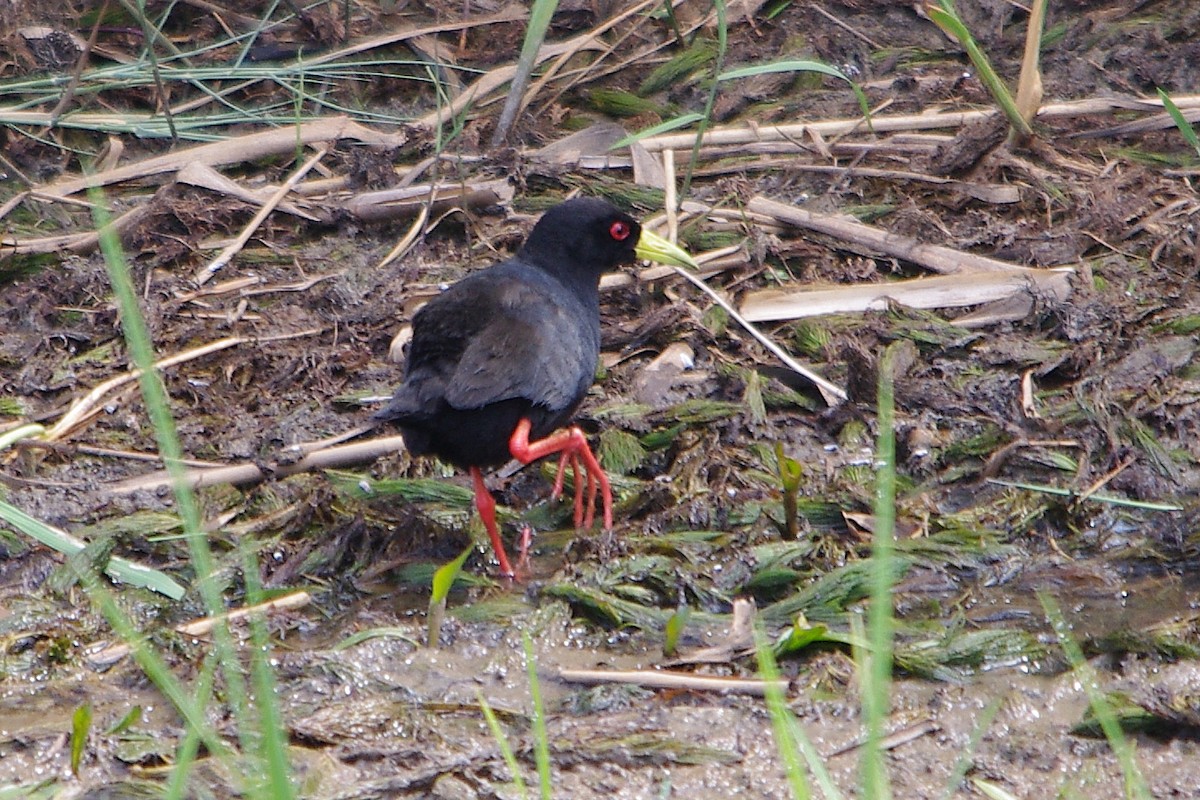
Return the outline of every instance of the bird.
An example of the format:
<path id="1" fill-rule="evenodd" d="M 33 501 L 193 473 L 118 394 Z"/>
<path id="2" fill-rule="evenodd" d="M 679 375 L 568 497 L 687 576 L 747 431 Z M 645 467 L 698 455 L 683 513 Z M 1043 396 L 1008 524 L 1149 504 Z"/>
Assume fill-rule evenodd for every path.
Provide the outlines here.
<path id="1" fill-rule="evenodd" d="M 575 197 L 550 208 L 541 217 L 514 256 L 460 279 L 419 309 L 412 319 L 412 332 L 402 378 L 389 402 L 374 414 L 375 421 L 398 427 L 408 450 L 415 455 L 432 455 L 469 473 L 473 481 L 475 506 L 491 541 L 501 575 L 515 577 L 495 519 L 495 501 L 485 483 L 482 470 L 516 460 L 524 464 L 558 453 L 560 460 L 551 498 L 561 496 L 565 469 L 569 464 L 575 473 L 575 528 L 593 526 L 597 491 L 602 496 L 604 529 L 613 528 L 611 486 L 582 429 L 568 424 L 594 381 L 600 350 L 599 283 L 602 274 L 639 259 L 694 268 L 697 264 L 686 251 L 644 228 L 635 218 L 599 198 Z M 584 482 L 588 493 L 586 515 L 583 502 Z"/>

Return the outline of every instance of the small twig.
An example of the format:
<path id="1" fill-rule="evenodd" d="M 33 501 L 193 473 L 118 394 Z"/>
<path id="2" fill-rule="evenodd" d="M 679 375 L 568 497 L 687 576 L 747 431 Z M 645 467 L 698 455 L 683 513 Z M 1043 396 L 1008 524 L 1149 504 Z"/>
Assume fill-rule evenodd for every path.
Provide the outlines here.
<path id="1" fill-rule="evenodd" d="M 884 750 L 890 750 L 942 729 L 933 719 L 924 719 L 885 736 L 879 741 L 878 746 Z M 858 750 L 866 744 L 865 740 L 860 740 L 837 749 L 824 757 L 832 758 Z"/>
<path id="2" fill-rule="evenodd" d="M 621 671 L 564 669 L 559 671 L 559 677 L 562 681 L 593 685 L 612 684 L 632 684 L 651 688 L 670 689 L 764 696 L 769 682 L 760 680 L 702 676 L 691 673 L 664 671 L 641 671 L 637 670 Z M 785 693 L 788 688 L 788 682 L 782 679 L 774 682 Z"/>
<path id="3" fill-rule="evenodd" d="M 1041 419 L 1040 414 L 1038 412 L 1035 398 L 1033 378 L 1034 369 L 1028 369 L 1022 374 L 1020 386 L 1021 388 L 1021 406 L 1023 415 L 1028 419 Z"/>
<path id="4" fill-rule="evenodd" d="M 36 185 L 34 181 L 21 170 L 21 169 L 0 150 L 0 166 L 6 172 L 14 176 L 27 187 L 32 187 Z M 0 218 L 6 216 L 14 208 L 30 196 L 31 192 L 20 192 L 0 207 Z"/>
<path id="5" fill-rule="evenodd" d="M 525 37 L 512 78 L 509 91 L 491 140 L 491 148 L 499 148 L 507 139 L 509 131 L 516 118 L 518 111 L 526 105 L 525 92 L 537 59 L 538 52 L 547 32 L 551 18 L 558 5 L 558 0 L 535 0 L 531 5 L 531 16 L 526 26 Z"/>
<path id="6" fill-rule="evenodd" d="M 194 489 L 221 484 L 242 485 L 259 482 L 271 478 L 281 478 L 304 472 L 369 463 L 384 455 L 402 451 L 404 447 L 402 436 L 397 435 L 317 450 L 293 462 L 277 462 L 261 465 L 250 463 L 198 470 L 189 470 L 184 475 L 183 481 Z M 171 485 L 172 479 L 164 470 L 151 474 L 134 477 L 106 487 L 107 494 L 124 494 Z M 296 445 L 291 448 L 302 452 L 306 445 Z"/>
<path id="7" fill-rule="evenodd" d="M 101 457 L 147 462 L 162 462 L 161 454 L 107 448 L 81 444 L 72 444 L 34 439 L 30 439 L 17 443 L 18 448 L 36 448 L 47 449 L 59 452 L 73 452 Z M 186 459 L 181 461 L 182 465 L 199 468 L 213 468 L 221 465 L 193 459 Z"/>
<path id="8" fill-rule="evenodd" d="M 54 441 L 62 438 L 99 405 L 102 399 L 111 392 L 129 383 L 137 380 L 141 375 L 141 370 L 133 369 L 121 375 L 116 376 L 100 384 L 74 403 L 68 411 L 44 438 L 49 441 Z M 320 333 L 322 329 L 311 329 L 303 332 L 267 337 L 230 337 L 162 359 L 155 363 L 155 370 L 165 369 L 216 352 L 246 343 L 276 341 L 308 336 Z"/>
<path id="9" fill-rule="evenodd" d="M 183 293 L 176 294 L 175 300 L 180 304 L 186 304 L 201 298 L 218 296 L 235 292 L 239 292 L 262 283 L 263 279 L 259 276 L 243 276 L 236 278 L 230 279 L 212 286 Z"/>
<path id="10" fill-rule="evenodd" d="M 390 134 L 373 130 L 342 116 L 308 122 L 288 128 L 266 130 L 230 139 L 189 147 L 103 172 L 81 177 L 67 177 L 39 187 L 37 191 L 49 197 L 63 197 L 95 187 L 176 172 L 194 161 L 210 166 L 256 160 L 269 156 L 293 151 L 297 146 L 344 139 L 352 139 L 368 145 L 399 146 L 407 141 L 407 136 L 401 133 Z"/>
<path id="11" fill-rule="evenodd" d="M 778 125 L 744 124 L 709 129 L 702 138 L 705 145 L 742 145 L 763 142 L 785 141 L 805 137 L 810 129 L 828 137 L 863 129 L 862 117 Z M 876 133 L 957 128 L 994 117 L 998 113 L 995 109 L 965 112 L 931 113 L 872 117 L 871 126 Z M 1044 104 L 1036 111 L 1039 119 L 1064 117 L 1071 118 L 1122 110 L 1161 112 L 1162 104 L 1156 100 L 1122 97 L 1108 97 Z M 667 149 L 689 149 L 696 139 L 696 132 L 672 133 L 641 139 L 641 144 L 652 153 Z M 1172 98 L 1180 108 L 1194 108 L 1200 105 L 1200 94 Z"/>
<path id="12" fill-rule="evenodd" d="M 1084 502 L 1109 483 L 1130 466 L 1136 462 L 1136 458 L 1132 456 L 1128 456 L 1113 469 L 1106 473 L 1077 495 L 1074 502 L 1078 504 Z"/>
<path id="13" fill-rule="evenodd" d="M 81 79 L 82 72 L 95 46 L 102 21 L 107 18 L 109 7 L 109 1 L 105 0 L 97 15 L 88 39 L 83 50 L 78 57 L 67 86 L 64 90 L 62 95 L 50 113 L 51 122 L 48 128 L 53 126 L 60 116 L 70 103 L 74 96 Z"/>
<path id="14" fill-rule="evenodd" d="M 817 213 L 790 204 L 782 203 L 759 195 L 752 198 L 745 207 L 750 212 L 764 215 L 774 220 L 835 237 L 840 240 L 854 242 L 886 255 L 906 260 L 943 274 L 953 274 L 968 271 L 1025 271 L 1022 266 L 937 245 L 926 244 L 912 237 L 902 236 L 877 227 L 862 223 L 846 215 Z"/>
<path id="15" fill-rule="evenodd" d="M 745 251 L 743 245 L 732 245 L 727 247 L 697 255 L 696 259 L 701 267 L 695 274 L 703 279 L 707 279 L 713 276 L 746 265 Z M 635 273 L 619 272 L 606 274 L 601 279 L 600 288 L 602 293 L 629 286 L 635 283 L 644 283 L 661 280 L 674 274 L 674 267 L 666 265 L 655 264 L 639 270 Z"/>
<path id="16" fill-rule="evenodd" d="M 664 202 L 667 224 L 666 238 L 673 243 L 677 243 L 679 227 L 678 200 L 676 185 L 674 150 L 664 150 L 662 154 L 662 163 L 664 175 L 664 181 L 665 197 Z"/>
<path id="17" fill-rule="evenodd" d="M 1043 297 L 1063 301 L 1070 295 L 1073 269 L 1057 268 L 1008 272 L 967 272 L 886 282 L 815 287 L 785 285 L 779 288 L 752 291 L 742 297 L 741 310 L 747 319 L 756 322 L 791 320 L 818 315 L 886 309 L 893 301 L 914 308 L 951 308 L 977 305 L 1015 297 Z"/>
<path id="18" fill-rule="evenodd" d="M 419 213 L 407 232 L 389 253 L 381 260 L 375 269 L 381 269 L 387 266 L 407 253 L 412 246 L 425 231 L 425 226 L 429 218 L 430 203 L 421 206 Z"/>
<path id="19" fill-rule="evenodd" d="M 465 31 L 474 28 L 488 28 L 505 22 L 520 22 L 528 17 L 528 9 L 521 4 L 508 4 L 492 15 L 450 21 L 429 26 L 397 30 L 369 39 L 357 41 L 353 44 L 306 59 L 306 64 L 315 65 L 335 62 L 369 50 L 390 48 L 409 39 L 461 30 Z"/>
<path id="20" fill-rule="evenodd" d="M 330 145 L 325 144 L 307 161 L 297 169 L 259 210 L 238 237 L 196 275 L 195 282 L 201 286 L 212 278 L 214 274 L 228 264 L 231 259 L 242 249 L 262 223 L 283 199 L 328 152 Z"/>
<path id="21" fill-rule="evenodd" d="M 81 233 L 52 236 L 34 239 L 26 239 L 14 236 L 0 237 L 0 257 L 21 254 L 54 253 L 66 250 L 77 253 L 90 252 L 98 246 L 100 232 L 93 229 Z M 129 210 L 108 224 L 120 235 L 140 222 L 151 210 L 149 205 L 142 205 Z M 7 203 L 3 210 L 10 210 Z"/>
<path id="22" fill-rule="evenodd" d="M 1027 24 L 1027 34 L 1018 83 L 1016 102 L 1017 108 L 1026 123 L 1032 123 L 1043 98 L 1043 86 L 1040 68 L 1040 55 L 1046 10 L 1046 0 L 1033 0 Z"/>
<path id="23" fill-rule="evenodd" d="M 516 65 L 494 68 L 482 76 L 450 102 L 414 121 L 413 125 L 432 130 L 442 121 L 453 118 L 472 105 L 480 105 L 495 92 L 510 81 L 516 70 Z M 537 55 L 537 63 L 585 48 L 595 49 L 598 45 L 593 42 L 584 42 L 582 47 L 579 40 L 589 38 L 586 35 L 569 40 L 543 45 Z"/>
<path id="24" fill-rule="evenodd" d="M 265 614 L 275 611 L 299 609 L 308 605 L 311 601 L 311 595 L 305 591 L 298 591 L 255 606 L 239 608 L 218 616 L 201 618 L 178 626 L 174 630 L 184 636 L 197 637 L 208 635 L 219 622 L 233 622 L 257 614 Z M 93 667 L 106 667 L 120 660 L 129 654 L 130 647 L 123 643 L 110 646 L 86 656 L 88 661 Z"/>
<path id="25" fill-rule="evenodd" d="M 899 182 L 919 182 L 942 186 L 992 204 L 1012 204 L 1020 201 L 1020 190 L 1014 185 L 962 181 L 935 175 L 901 170 L 856 166 L 852 169 L 845 166 L 820 165 L 800 163 L 794 158 L 765 158 L 752 162 L 739 162 L 735 164 L 721 164 L 697 170 L 696 177 L 711 177 L 729 174 L 743 174 L 752 170 L 784 170 L 833 175 L 843 181 L 852 178 L 877 178 Z M 855 153 L 856 157 L 865 156 L 870 150 L 864 148 Z"/>
<path id="26" fill-rule="evenodd" d="M 514 195 L 514 188 L 508 180 L 503 178 L 459 183 L 446 183 L 438 182 L 366 192 L 353 196 L 340 203 L 342 209 L 360 221 L 371 222 L 395 219 L 399 217 L 418 217 L 424 210 L 431 216 L 455 208 L 468 209 L 508 203 Z"/>
<path id="27" fill-rule="evenodd" d="M 558 72 L 572 59 L 573 53 L 565 53 L 553 64 L 547 68 L 530 93 L 535 95 L 552 77 L 565 79 L 542 104 L 540 114 L 544 112 L 564 94 L 585 81 L 594 81 L 630 69 L 632 65 L 645 65 L 659 51 L 670 45 L 669 41 L 653 43 L 631 51 L 626 48 L 626 41 L 643 30 L 641 26 L 633 25 L 602 47 L 597 49 L 596 58 L 586 66 L 565 72 Z M 596 38 L 631 16 L 640 14 L 658 0 L 646 0 L 627 9 L 592 31 L 590 35 Z M 688 35 L 712 23 L 712 15 L 699 15 L 686 28 L 683 34 Z M 601 63 L 614 53 L 627 53 L 625 59 L 598 69 Z M 688 0 L 669 0 L 678 5 Z"/>
<path id="28" fill-rule="evenodd" d="M 683 268 L 675 267 L 674 271 L 700 289 L 719 305 L 741 326 L 788 367 L 808 380 L 816 386 L 828 406 L 835 407 L 848 399 L 846 391 L 795 360 L 785 351 L 738 312 L 730 303 L 698 277 Z"/>
<path id="29" fill-rule="evenodd" d="M 175 182 L 199 187 L 235 198 L 255 207 L 261 207 L 265 202 L 272 201 L 271 197 L 264 198 L 260 191 L 252 191 L 243 185 L 225 176 L 211 167 L 198 162 L 191 162 L 174 175 Z M 302 209 L 291 203 L 281 201 L 276 205 L 277 209 L 310 221 L 319 221 L 323 218 Z M 264 187 L 265 191 L 276 191 L 271 187 Z M 299 194 L 294 186 L 293 191 Z"/>
<path id="30" fill-rule="evenodd" d="M 162 72 L 155 46 L 157 41 L 161 39 L 173 55 L 180 55 L 179 51 L 162 32 L 159 28 L 153 25 L 147 16 L 144 3 L 136 7 L 127 0 L 119 0 L 126 9 L 140 24 L 143 32 L 146 56 L 149 61 L 155 88 L 155 95 L 159 108 L 165 118 L 173 145 L 177 145 L 179 140 L 178 132 L 175 123 L 174 115 L 171 111 L 168 93 L 162 77 Z"/>
<path id="31" fill-rule="evenodd" d="M 1020 449 L 1046 447 L 1046 448 L 1063 447 L 1082 448 L 1082 442 L 1072 439 L 1033 440 L 1025 439 L 1018 439 L 999 448 L 990 455 L 980 472 L 980 477 L 984 479 L 992 479 L 998 474 L 1001 467 L 1011 454 Z"/>
<path id="32" fill-rule="evenodd" d="M 822 7 L 820 3 L 813 3 L 808 7 L 830 21 L 866 43 L 875 51 L 882 51 L 886 48 L 872 39 L 865 34 L 829 12 Z"/>

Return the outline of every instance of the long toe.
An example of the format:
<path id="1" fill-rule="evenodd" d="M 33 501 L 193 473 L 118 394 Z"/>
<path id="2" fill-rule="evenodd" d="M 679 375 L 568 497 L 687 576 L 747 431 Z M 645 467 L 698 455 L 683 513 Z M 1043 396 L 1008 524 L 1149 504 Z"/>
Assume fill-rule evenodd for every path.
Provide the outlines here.
<path id="1" fill-rule="evenodd" d="M 586 447 L 586 440 L 585 447 L 580 450 L 580 455 L 588 476 L 590 497 L 589 502 L 589 510 L 586 521 L 588 528 L 594 519 L 595 497 L 598 490 L 602 498 L 604 513 L 604 526 L 606 530 L 612 528 L 613 518 L 611 486 L 606 474 L 590 447 Z"/>
<path id="2" fill-rule="evenodd" d="M 526 523 L 522 525 L 520 530 L 518 556 L 514 576 L 517 581 L 525 582 L 532 574 L 532 570 L 530 558 L 530 550 L 534 534 L 533 527 Z"/>
<path id="3" fill-rule="evenodd" d="M 592 527 L 595 518 L 596 500 L 599 482 L 596 475 L 590 470 L 586 472 L 588 497 L 586 507 L 586 512 L 584 520 L 584 527 L 588 529 Z"/>
<path id="4" fill-rule="evenodd" d="M 603 509 L 604 530 L 611 531 L 613 527 L 613 501 L 610 482 L 602 469 L 597 473 L 597 479 L 602 497 Z M 595 498 L 593 494 L 593 507 Z"/>
<path id="5" fill-rule="evenodd" d="M 585 528 L 584 481 L 590 479 L 590 474 L 586 472 L 584 465 L 577 454 L 573 459 L 574 493 L 574 523 L 577 530 Z"/>
<path id="6" fill-rule="evenodd" d="M 573 462 L 574 458 L 574 452 L 568 449 L 562 451 L 557 469 L 556 476 L 553 486 L 551 496 L 551 500 L 556 500 L 562 496 L 564 487 L 565 473 L 568 463 Z"/>

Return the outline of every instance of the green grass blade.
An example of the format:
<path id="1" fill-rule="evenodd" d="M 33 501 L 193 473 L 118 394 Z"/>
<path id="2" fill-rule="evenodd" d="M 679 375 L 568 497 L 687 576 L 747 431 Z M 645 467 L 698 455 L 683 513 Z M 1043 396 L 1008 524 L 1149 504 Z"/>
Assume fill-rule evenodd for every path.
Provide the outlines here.
<path id="1" fill-rule="evenodd" d="M 114 736 L 125 732 L 141 721 L 144 713 L 142 706 L 136 704 L 115 724 L 105 731 L 106 736 Z"/>
<path id="2" fill-rule="evenodd" d="M 80 765 L 92 722 L 92 710 L 90 704 L 85 703 L 76 709 L 72 718 L 72 728 L 70 746 L 70 766 L 72 774 L 78 777 Z"/>
<path id="3" fill-rule="evenodd" d="M 838 69 L 821 62 L 806 60 L 787 60 L 766 64 L 739 68 L 719 74 L 715 80 L 723 81 L 774 73 L 795 72 L 814 72 L 836 78 L 846 82 L 854 93 L 862 114 L 867 118 L 869 127 L 871 117 L 868 100 L 861 87 Z"/>
<path id="4" fill-rule="evenodd" d="M 530 12 L 530 17 L 508 96 L 491 141 L 492 148 L 503 144 L 522 104 L 527 86 L 552 17 L 558 5 L 558 0 L 534 0 Z"/>
<path id="5" fill-rule="evenodd" d="M 188 795 L 188 777 L 198 755 L 201 738 L 194 728 L 188 727 L 183 738 L 176 749 L 176 761 L 171 770 L 168 782 L 163 794 L 163 800 L 184 800 Z M 210 701 L 218 662 L 211 652 L 202 662 L 196 685 L 195 695 L 197 704 L 202 707 L 207 706 Z"/>
<path id="6" fill-rule="evenodd" d="M 717 80 L 723 81 L 774 73 L 791 72 L 816 72 L 840 79 L 847 82 L 851 82 L 840 70 L 820 62 L 808 60 L 790 60 L 734 69 L 717 75 Z"/>
<path id="7" fill-rule="evenodd" d="M 890 347 L 884 354 L 879 366 L 877 412 L 878 440 L 876 454 L 877 472 L 874 510 L 875 526 L 871 563 L 872 567 L 867 625 L 867 634 L 870 648 L 862 652 L 863 676 L 862 699 L 867 738 L 862 761 L 863 797 L 884 800 L 891 796 L 882 746 L 885 721 L 889 710 L 893 656 L 894 623 L 892 605 L 892 580 L 895 558 L 894 530 L 896 488 L 894 422 L 894 393 L 892 381 L 892 351 Z"/>
<path id="8" fill-rule="evenodd" d="M 654 136 L 674 130 L 685 127 L 704 119 L 704 115 L 698 112 L 692 112 L 672 119 L 622 138 L 612 145 L 609 149 L 614 150 L 626 147 L 642 139 Z"/>
<path id="9" fill-rule="evenodd" d="M 1178 512 L 1184 509 L 1180 506 L 1175 504 L 1159 503 L 1129 499 L 1101 493 L 1092 493 L 1085 498 L 1086 500 L 1107 503 L 1113 505 L 1151 511 L 1168 512 Z M 1053 495 L 1074 498 L 1081 494 L 1073 489 L 1045 485 L 988 478 L 987 482 L 996 485 Z"/>
<path id="10" fill-rule="evenodd" d="M 684 605 L 669 617 L 664 628 L 663 655 L 671 659 L 676 655 L 680 638 L 691 615 L 691 607 Z"/>
<path id="11" fill-rule="evenodd" d="M 0 501 L 0 519 L 22 533 L 61 553 L 73 555 L 83 550 L 86 544 L 78 539 L 33 517 L 4 501 Z M 149 589 L 175 600 L 182 599 L 186 589 L 164 573 L 119 557 L 114 556 L 109 559 L 105 571 L 111 578 L 131 585 Z"/>
<path id="12" fill-rule="evenodd" d="M 762 631 L 756 629 L 755 634 L 760 676 L 765 682 L 766 700 L 776 734 L 777 747 L 781 748 L 781 758 L 786 758 L 782 750 L 788 740 L 805 760 L 809 769 L 826 800 L 844 800 L 827 769 L 821 755 L 789 708 L 779 682 L 781 677 L 773 650 Z M 786 729 L 783 736 L 775 726 L 777 710 L 772 708 L 772 703 L 779 703 L 778 711 Z M 794 777 L 785 766 L 785 773 L 793 789 L 793 797 L 807 797 L 802 793 L 797 793 Z M 800 776 L 806 787 L 808 783 Z"/>
<path id="13" fill-rule="evenodd" d="M 182 521 L 200 595 L 208 614 L 215 617 L 224 611 L 224 603 L 213 556 L 202 526 L 199 506 L 195 495 L 187 483 L 182 450 L 161 377 L 154 368 L 155 358 L 147 325 L 141 313 L 136 290 L 116 233 L 110 224 L 103 193 L 92 189 L 89 193 L 100 243 L 130 354 L 140 373 L 139 382 L 165 467 L 172 478 L 177 508 Z M 225 692 L 233 712 L 243 747 L 254 753 L 256 740 L 245 681 L 227 620 L 223 620 L 213 629 L 214 645 L 224 681 Z M 99 593 L 105 615 L 113 627 L 131 646 L 127 635 L 141 641 L 141 634 L 95 578 L 90 587 Z M 148 664 L 163 671 L 159 678 L 172 677 L 157 655 L 144 642 L 139 664 L 145 671 Z M 178 703 L 186 702 L 192 713 L 184 717 L 191 726 L 204 721 L 188 698 L 177 692 L 167 697 L 183 713 Z M 151 678 L 165 694 L 164 685 L 151 674 Z M 215 742 L 210 736 L 203 742 L 211 749 Z"/>
<path id="14" fill-rule="evenodd" d="M 249 621 L 251 643 L 250 660 L 251 679 L 254 689 L 253 701 L 257 712 L 257 739 L 259 759 L 265 764 L 265 792 L 272 800 L 291 800 L 295 795 L 287 753 L 287 736 L 279 707 L 278 688 L 268 656 L 270 649 L 270 637 L 264 614 L 251 614 Z M 261 582 L 257 560 L 247 537 L 242 537 L 239 543 L 247 600 L 251 606 L 261 605 L 267 599 Z"/>
<path id="15" fill-rule="evenodd" d="M 1039 598 L 1061 646 L 1088 698 L 1090 705 L 1121 768 L 1125 783 L 1125 797 L 1137 800 L 1149 800 L 1152 796 L 1144 777 L 1137 763 L 1133 746 L 1120 726 L 1115 711 L 1099 685 L 1098 678 L 1072 635 L 1070 627 L 1056 601 L 1048 595 L 1041 593 Z"/>
<path id="16" fill-rule="evenodd" d="M 4 450 L 16 442 L 26 438 L 31 438 L 41 435 L 45 430 L 44 426 L 38 424 L 30 423 L 31 424 L 22 425 L 6 432 L 0 435 L 0 451 Z"/>
<path id="17" fill-rule="evenodd" d="M 432 587 L 431 602 L 439 602 L 444 605 L 447 597 L 461 571 L 466 560 L 475 549 L 474 544 L 466 548 L 459 556 L 436 570 L 432 580 Z"/>
<path id="18" fill-rule="evenodd" d="M 158 653 L 119 606 L 111 590 L 92 570 L 79 569 L 77 576 L 91 602 L 95 603 L 112 627 L 114 632 L 130 649 L 131 656 L 150 680 L 183 718 L 189 730 L 193 731 L 209 751 L 231 775 L 241 774 L 232 761 L 233 752 L 208 723 L 201 704 L 188 694 Z"/>
<path id="19" fill-rule="evenodd" d="M 476 690 L 477 698 L 492 735 L 512 776 L 513 783 L 520 797 L 528 799 L 528 790 L 520 771 L 520 767 L 506 736 L 494 712 L 480 691 Z"/>
<path id="20" fill-rule="evenodd" d="M 539 778 L 541 800 L 552 800 L 552 782 L 549 747 L 544 705 L 541 693 L 532 641 L 527 631 L 523 633 L 523 642 L 533 710 L 532 724 L 533 728 L 535 760 Z"/>
<path id="21" fill-rule="evenodd" d="M 798 744 L 793 735 L 791 713 L 783 690 L 780 685 L 780 673 L 770 645 L 761 629 L 755 628 L 755 644 L 760 676 L 764 682 L 765 700 L 771 720 L 776 746 L 791 793 L 793 800 L 808 800 L 812 795 L 798 750 Z"/>
<path id="22" fill-rule="evenodd" d="M 931 21 L 953 38 L 963 47 L 981 79 L 1013 128 L 1024 136 L 1032 135 L 1032 129 L 1020 113 L 1015 99 L 1005 83 L 999 77 L 986 55 L 955 11 L 951 0 L 941 0 L 940 7 L 930 4 L 925 5 L 925 9 Z"/>
<path id="23" fill-rule="evenodd" d="M 1180 109 L 1163 89 L 1158 88 L 1157 93 L 1165 108 L 1187 143 L 1195 149 L 1200 156 L 1200 139 L 1192 126 L 1185 117 Z"/>
<path id="24" fill-rule="evenodd" d="M 720 80 L 714 80 L 707 97 L 703 113 L 692 148 L 686 172 L 679 193 L 679 200 L 684 199 L 688 196 L 693 175 L 698 162 L 704 135 L 712 123 L 712 116 L 720 85 Z M 712 0 L 716 16 L 718 40 L 716 57 L 713 70 L 714 77 L 722 72 L 728 49 L 727 9 L 725 0 Z"/>
<path id="25" fill-rule="evenodd" d="M 458 557 L 437 569 L 432 577 L 432 590 L 427 618 L 427 641 L 429 647 L 435 648 L 439 646 L 441 626 L 444 620 L 447 597 L 466 560 L 474 550 L 474 545 L 469 545 Z"/>

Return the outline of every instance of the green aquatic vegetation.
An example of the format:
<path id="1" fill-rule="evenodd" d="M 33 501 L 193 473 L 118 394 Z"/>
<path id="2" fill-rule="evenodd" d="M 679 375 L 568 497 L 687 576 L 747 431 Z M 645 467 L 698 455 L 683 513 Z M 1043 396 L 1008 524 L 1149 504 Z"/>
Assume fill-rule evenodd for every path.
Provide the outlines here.
<path id="1" fill-rule="evenodd" d="M 698 37 L 685 49 L 679 52 L 666 62 L 654 68 L 638 87 L 638 94 L 643 96 L 687 84 L 694 74 L 712 63 L 717 55 L 717 43 L 710 39 Z"/>

